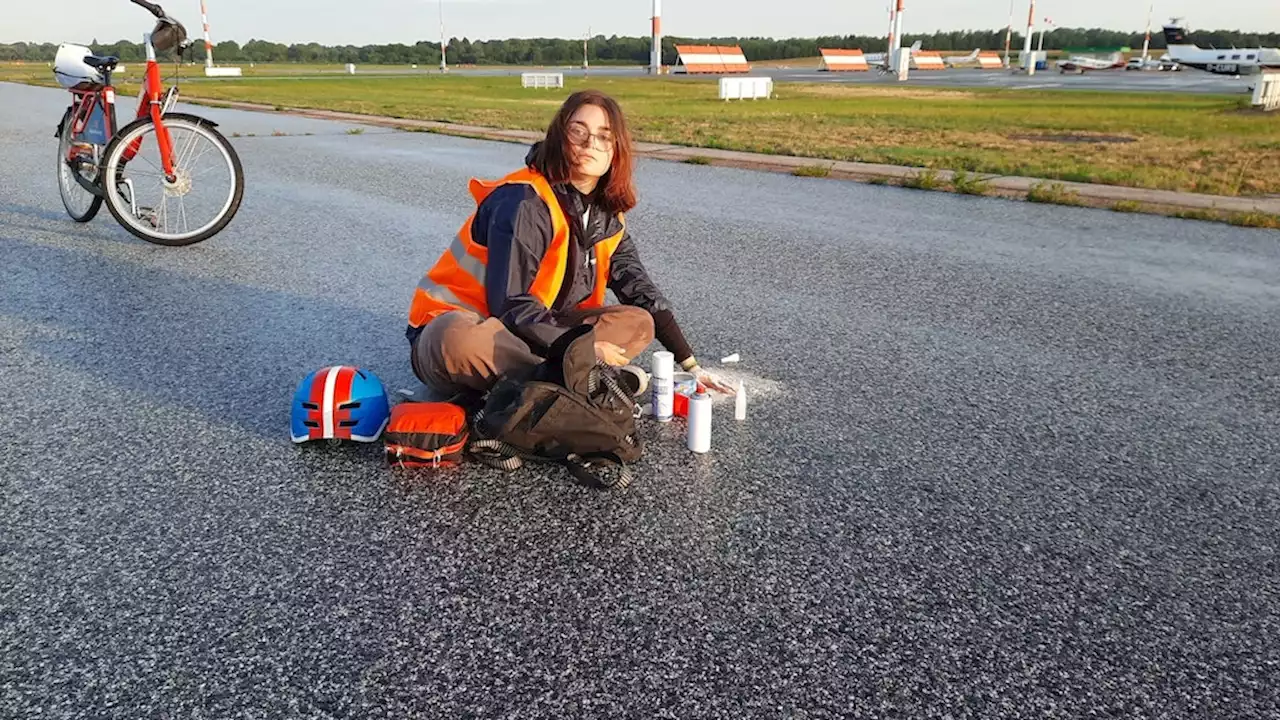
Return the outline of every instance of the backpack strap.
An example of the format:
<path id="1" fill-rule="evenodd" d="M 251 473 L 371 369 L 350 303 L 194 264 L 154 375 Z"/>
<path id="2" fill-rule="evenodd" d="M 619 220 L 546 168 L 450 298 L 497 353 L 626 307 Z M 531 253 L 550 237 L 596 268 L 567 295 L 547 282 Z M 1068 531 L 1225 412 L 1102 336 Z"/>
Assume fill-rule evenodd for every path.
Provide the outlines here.
<path id="1" fill-rule="evenodd" d="M 476 460 L 490 467 L 510 472 L 523 467 L 522 457 L 526 454 L 520 450 L 502 441 L 485 439 L 472 441 L 468 447 L 468 451 Z"/>
<path id="2" fill-rule="evenodd" d="M 641 407 L 629 393 L 621 387 L 611 372 L 612 368 L 602 361 L 597 359 L 596 366 L 589 376 L 588 381 L 588 392 L 595 393 L 602 381 L 610 392 L 625 405 L 632 408 L 634 417 L 639 418 L 643 411 Z"/>
<path id="3" fill-rule="evenodd" d="M 573 477 L 582 484 L 601 489 L 624 490 L 629 487 L 633 479 L 630 469 L 613 453 L 602 453 L 587 456 L 569 455 L 563 462 Z"/>
<path id="4" fill-rule="evenodd" d="M 483 439 L 470 442 L 468 452 L 478 461 L 488 466 L 509 472 L 522 468 L 526 461 L 564 465 L 578 484 L 597 489 L 623 490 L 630 486 L 634 476 L 619 457 L 611 453 L 604 453 L 581 456 L 572 453 L 563 459 L 545 457 L 523 451 L 503 441 Z"/>

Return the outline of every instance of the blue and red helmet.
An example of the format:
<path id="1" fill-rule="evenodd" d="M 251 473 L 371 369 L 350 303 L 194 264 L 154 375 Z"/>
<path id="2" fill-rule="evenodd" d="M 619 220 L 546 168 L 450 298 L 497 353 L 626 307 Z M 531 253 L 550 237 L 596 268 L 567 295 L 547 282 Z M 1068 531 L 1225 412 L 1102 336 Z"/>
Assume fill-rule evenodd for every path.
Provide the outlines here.
<path id="1" fill-rule="evenodd" d="M 349 440 L 372 443 L 378 440 L 390 419 L 390 403 L 383 384 L 373 373 L 356 367 L 339 365 L 320 369 L 307 376 L 298 387 L 293 399 L 291 413 L 291 438 L 295 444 L 314 440 Z"/>

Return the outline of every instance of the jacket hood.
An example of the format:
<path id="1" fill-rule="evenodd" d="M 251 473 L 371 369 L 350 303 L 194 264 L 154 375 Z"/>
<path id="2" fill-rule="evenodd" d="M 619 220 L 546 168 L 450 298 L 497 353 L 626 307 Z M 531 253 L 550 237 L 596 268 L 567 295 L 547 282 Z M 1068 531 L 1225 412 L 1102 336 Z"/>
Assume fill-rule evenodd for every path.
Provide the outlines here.
<path id="1" fill-rule="evenodd" d="M 531 167 L 533 163 L 535 155 L 540 147 L 543 143 L 543 141 L 536 141 L 530 148 L 525 158 L 525 164 Z"/>

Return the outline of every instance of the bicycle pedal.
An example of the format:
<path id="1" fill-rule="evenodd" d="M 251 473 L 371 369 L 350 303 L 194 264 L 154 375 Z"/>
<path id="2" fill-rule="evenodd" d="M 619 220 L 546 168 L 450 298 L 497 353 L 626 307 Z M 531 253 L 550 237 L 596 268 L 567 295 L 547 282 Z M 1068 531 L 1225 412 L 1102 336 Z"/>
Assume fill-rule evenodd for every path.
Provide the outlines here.
<path id="1" fill-rule="evenodd" d="M 146 221 L 153 229 L 159 228 L 159 224 L 157 221 L 157 213 L 153 208 L 143 207 L 139 207 L 135 215 L 140 220 Z"/>

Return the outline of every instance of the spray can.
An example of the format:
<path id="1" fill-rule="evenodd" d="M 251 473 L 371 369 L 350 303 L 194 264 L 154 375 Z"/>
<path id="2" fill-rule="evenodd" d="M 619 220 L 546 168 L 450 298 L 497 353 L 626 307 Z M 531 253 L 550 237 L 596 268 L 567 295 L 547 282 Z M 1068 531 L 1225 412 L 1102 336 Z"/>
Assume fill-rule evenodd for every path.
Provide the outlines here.
<path id="1" fill-rule="evenodd" d="M 708 453 L 711 445 L 712 419 L 712 399 L 707 393 L 700 391 L 689 399 L 687 442 L 688 449 L 696 453 Z"/>
<path id="2" fill-rule="evenodd" d="M 651 374 L 652 378 L 652 396 L 653 414 L 661 422 L 668 422 L 672 420 L 674 411 L 674 354 L 668 351 L 654 351 L 652 358 Z"/>

